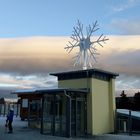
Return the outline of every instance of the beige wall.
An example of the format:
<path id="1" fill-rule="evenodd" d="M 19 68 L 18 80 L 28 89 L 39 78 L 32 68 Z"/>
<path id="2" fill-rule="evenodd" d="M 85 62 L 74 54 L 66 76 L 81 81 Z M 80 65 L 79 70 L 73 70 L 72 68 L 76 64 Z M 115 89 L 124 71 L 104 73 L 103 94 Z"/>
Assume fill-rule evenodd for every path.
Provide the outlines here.
<path id="1" fill-rule="evenodd" d="M 60 88 L 64 88 L 62 87 L 67 88 L 87 88 L 88 83 L 89 85 L 88 78 L 82 78 L 80 79 L 66 80 L 62 80 L 58 82 L 58 87 Z"/>
<path id="2" fill-rule="evenodd" d="M 110 123 L 112 123 L 111 126 L 111 130 L 114 131 L 115 125 L 115 112 L 116 108 L 115 99 L 115 79 L 111 79 L 110 82 L 110 86 L 109 90 L 110 90 L 109 94 L 110 104 Z"/>
<path id="3" fill-rule="evenodd" d="M 92 92 L 90 89 L 90 93 L 88 94 L 87 95 L 87 132 L 88 134 L 92 134 L 92 121 L 93 123 L 92 110 L 93 110 L 92 107 L 93 109 L 92 102 Z M 93 88 L 89 88 L 91 89 Z M 91 84 L 91 86 L 92 86 L 92 85 Z"/>
<path id="4" fill-rule="evenodd" d="M 96 79 L 93 78 L 92 81 L 92 119 L 93 117 L 92 126 L 92 134 L 95 135 L 107 133 L 113 132 L 114 130 L 114 122 L 112 116 L 113 118 L 113 106 L 114 102 L 112 94 L 112 87 L 110 87 L 113 83 L 109 84 L 111 83 L 107 81 L 104 81 Z"/>

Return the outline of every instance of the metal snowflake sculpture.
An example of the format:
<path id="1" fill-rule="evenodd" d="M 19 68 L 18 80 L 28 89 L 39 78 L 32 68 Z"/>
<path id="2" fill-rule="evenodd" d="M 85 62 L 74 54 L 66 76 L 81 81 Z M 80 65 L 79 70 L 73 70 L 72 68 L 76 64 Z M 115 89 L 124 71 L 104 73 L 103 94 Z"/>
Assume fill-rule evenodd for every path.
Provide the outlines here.
<path id="1" fill-rule="evenodd" d="M 69 53 L 74 49 L 72 48 L 79 47 L 79 51 L 75 57 L 74 56 L 75 60 L 74 66 L 75 65 L 79 64 L 82 65 L 83 69 L 87 69 L 89 67 L 93 67 L 95 61 L 96 62 L 97 62 L 96 58 L 98 57 L 96 56 L 100 54 L 98 52 L 97 54 L 97 49 L 95 45 L 97 45 L 103 47 L 103 43 L 109 39 L 107 38 L 102 33 L 95 41 L 91 41 L 91 37 L 94 32 L 100 29 L 99 28 L 99 27 L 96 20 L 95 24 L 94 22 L 92 26 L 90 24 L 87 28 L 86 26 L 86 35 L 84 35 L 83 24 L 82 25 L 78 19 L 77 26 L 73 28 L 73 33 L 71 37 L 72 41 L 70 42 L 69 40 L 69 46 L 68 44 L 65 48 L 68 52 Z"/>

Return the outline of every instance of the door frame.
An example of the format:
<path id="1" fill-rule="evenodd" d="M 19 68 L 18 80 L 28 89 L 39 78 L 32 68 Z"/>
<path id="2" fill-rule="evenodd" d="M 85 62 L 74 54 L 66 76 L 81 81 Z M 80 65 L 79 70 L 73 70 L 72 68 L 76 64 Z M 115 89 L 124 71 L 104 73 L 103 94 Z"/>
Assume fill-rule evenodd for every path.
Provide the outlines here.
<path id="1" fill-rule="evenodd" d="M 72 101 L 76 102 L 74 103 L 75 105 L 74 109 L 75 109 L 74 113 L 75 111 L 75 114 L 72 114 L 72 111 L 71 113 L 71 117 L 72 119 L 72 115 L 74 115 L 75 119 L 74 118 L 75 123 L 74 121 L 75 125 L 74 132 L 75 130 L 74 135 L 71 135 L 75 137 L 76 135 L 76 137 L 80 136 L 82 136 L 78 134 L 78 131 L 77 124 L 78 126 L 77 122 L 78 124 L 77 118 L 78 120 L 77 114 L 78 116 L 77 112 L 78 108 L 77 107 L 77 102 L 79 101 L 84 102 L 84 117 L 83 115 L 84 119 L 84 134 L 81 135 L 86 135 L 87 131 L 87 104 L 86 97 L 76 97 L 76 95 L 74 99 L 73 97 L 71 100 L 71 108 L 72 106 Z M 74 131 L 72 129 L 74 128 L 71 127 L 71 131 Z M 70 125 L 72 125 L 73 122 L 72 121 Z"/>

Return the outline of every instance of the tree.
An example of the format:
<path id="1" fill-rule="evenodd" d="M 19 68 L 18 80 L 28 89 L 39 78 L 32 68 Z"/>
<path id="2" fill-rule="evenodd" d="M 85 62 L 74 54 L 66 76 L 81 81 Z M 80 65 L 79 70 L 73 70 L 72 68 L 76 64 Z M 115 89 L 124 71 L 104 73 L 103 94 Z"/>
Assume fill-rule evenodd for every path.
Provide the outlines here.
<path id="1" fill-rule="evenodd" d="M 125 109 L 129 109 L 130 107 L 129 100 L 126 94 L 125 95 L 125 91 L 123 90 L 120 95 L 121 96 L 120 99 L 120 108 Z"/>
<path id="2" fill-rule="evenodd" d="M 133 96 L 134 100 L 134 110 L 136 110 L 140 111 L 140 92 L 136 92 L 138 93 L 135 93 L 134 98 Z"/>

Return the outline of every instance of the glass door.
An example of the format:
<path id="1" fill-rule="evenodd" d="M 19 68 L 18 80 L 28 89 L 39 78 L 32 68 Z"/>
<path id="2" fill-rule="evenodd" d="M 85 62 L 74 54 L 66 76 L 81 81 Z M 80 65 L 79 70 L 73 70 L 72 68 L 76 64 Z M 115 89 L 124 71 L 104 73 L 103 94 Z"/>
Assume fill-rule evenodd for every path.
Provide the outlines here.
<path id="1" fill-rule="evenodd" d="M 86 102 L 84 98 L 74 98 L 76 99 L 72 99 L 71 102 L 71 136 L 81 136 L 85 135 L 86 125 Z"/>
<path id="2" fill-rule="evenodd" d="M 65 96 L 57 95 L 46 95 L 45 99 L 44 100 L 43 118 L 43 133 L 46 134 L 58 136 L 65 136 L 66 132 L 66 101 Z"/>
<path id="3" fill-rule="evenodd" d="M 77 100 L 76 103 L 76 109 L 77 107 L 76 111 L 77 109 L 76 116 L 76 136 L 81 136 L 85 135 L 85 120 L 86 122 L 85 113 L 86 113 L 85 106 L 85 101 L 83 100 Z"/>

